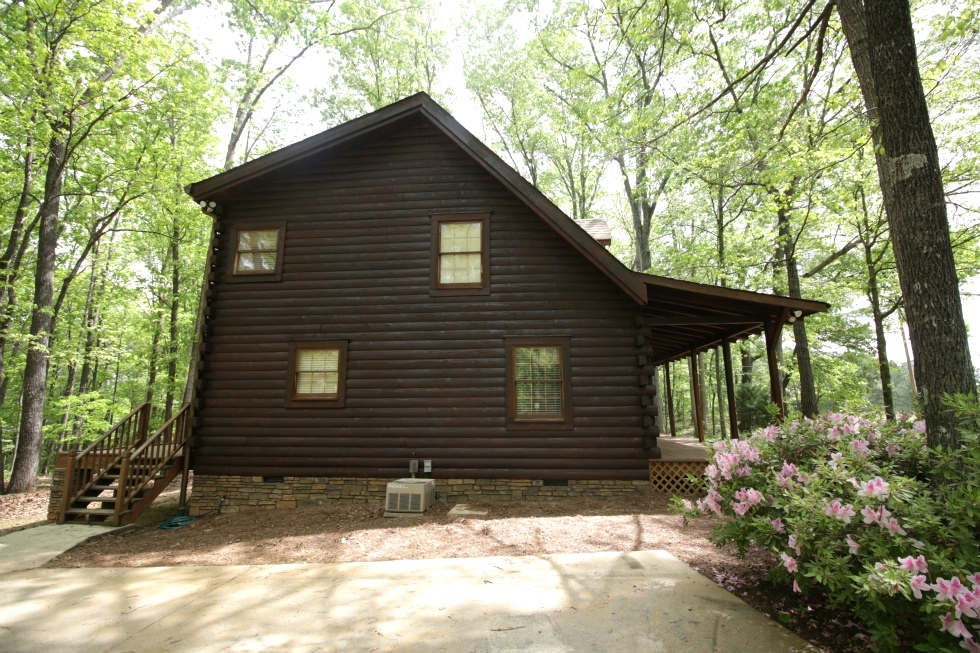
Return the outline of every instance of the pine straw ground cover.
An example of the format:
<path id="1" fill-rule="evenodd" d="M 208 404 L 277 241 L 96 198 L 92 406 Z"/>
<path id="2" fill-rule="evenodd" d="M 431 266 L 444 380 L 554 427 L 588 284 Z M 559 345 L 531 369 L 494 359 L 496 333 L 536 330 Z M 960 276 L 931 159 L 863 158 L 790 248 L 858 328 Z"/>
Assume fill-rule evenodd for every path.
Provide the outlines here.
<path id="1" fill-rule="evenodd" d="M 30 526 L 43 524 L 47 516 L 50 491 L 50 477 L 42 477 L 38 479 L 36 492 L 6 495 L 0 494 L 0 536 Z"/>
<path id="2" fill-rule="evenodd" d="M 521 555 L 664 549 L 765 614 L 793 630 L 826 653 L 870 651 L 861 628 L 847 614 L 830 609 L 818 598 L 804 599 L 766 581 L 767 571 L 774 561 L 765 551 L 752 551 L 740 560 L 731 549 L 718 549 L 706 539 L 717 520 L 710 518 L 698 519 L 681 528 L 667 507 L 669 496 L 654 492 L 616 499 L 574 498 L 556 501 L 493 502 L 469 506 L 489 511 L 485 517 L 449 518 L 450 503 L 438 502 L 421 518 L 384 519 L 380 505 L 338 504 L 289 510 L 210 515 L 173 532 L 155 528 L 159 522 L 175 513 L 176 482 L 129 533 L 98 535 L 48 563 L 45 567 L 83 567 L 280 564 Z M 0 495 L 0 524 L 22 508 L 22 500 Z"/>

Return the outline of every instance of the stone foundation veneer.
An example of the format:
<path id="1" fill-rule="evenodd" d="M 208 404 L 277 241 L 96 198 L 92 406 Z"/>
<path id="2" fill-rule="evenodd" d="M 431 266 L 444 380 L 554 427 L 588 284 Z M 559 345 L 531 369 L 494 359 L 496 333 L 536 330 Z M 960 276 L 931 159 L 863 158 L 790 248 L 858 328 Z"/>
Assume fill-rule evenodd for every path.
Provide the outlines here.
<path id="1" fill-rule="evenodd" d="M 329 502 L 383 503 L 387 484 L 395 479 L 335 477 L 284 477 L 281 482 L 265 482 L 262 476 L 223 476 L 195 475 L 190 503 L 190 515 L 197 516 L 209 511 L 224 497 L 221 512 L 228 513 L 255 510 L 323 505 Z M 437 498 L 451 502 L 516 500 L 533 499 L 556 499 L 585 496 L 608 497 L 649 491 L 649 480 L 568 480 L 568 486 L 546 486 L 539 480 L 489 479 L 435 479 Z"/>

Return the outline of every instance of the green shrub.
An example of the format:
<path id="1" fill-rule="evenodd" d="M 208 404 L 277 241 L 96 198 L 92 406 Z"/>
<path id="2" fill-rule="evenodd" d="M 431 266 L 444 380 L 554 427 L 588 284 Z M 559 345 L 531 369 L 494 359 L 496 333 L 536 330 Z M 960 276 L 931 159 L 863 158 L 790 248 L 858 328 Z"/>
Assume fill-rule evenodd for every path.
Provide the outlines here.
<path id="1" fill-rule="evenodd" d="M 696 503 L 674 497 L 674 506 L 682 518 L 711 513 L 724 518 L 711 535 L 716 545 L 734 544 L 741 553 L 755 546 L 771 549 L 779 560 L 770 573 L 774 581 L 790 584 L 796 592 L 823 590 L 832 604 L 849 607 L 867 626 L 878 650 L 956 651 L 962 649 L 979 653 L 980 595 L 980 463 L 980 405 L 961 398 L 950 403 L 964 424 L 963 447 L 954 451 L 927 450 L 923 424 L 902 416 L 897 423 L 875 422 L 859 417 L 832 413 L 816 420 L 805 420 L 764 428 L 747 440 L 717 443 L 713 464 L 706 469 L 708 493 Z"/>

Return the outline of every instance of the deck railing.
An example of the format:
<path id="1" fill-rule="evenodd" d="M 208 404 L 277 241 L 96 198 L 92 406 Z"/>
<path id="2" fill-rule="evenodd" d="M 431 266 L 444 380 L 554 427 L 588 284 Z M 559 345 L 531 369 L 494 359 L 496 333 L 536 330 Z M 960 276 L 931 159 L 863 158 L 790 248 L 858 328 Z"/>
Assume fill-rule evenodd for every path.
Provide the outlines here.
<path id="1" fill-rule="evenodd" d="M 159 471 L 181 452 L 187 441 L 189 433 L 187 426 L 189 404 L 185 404 L 182 408 L 161 426 L 158 430 L 135 449 L 122 455 L 120 465 L 119 488 L 115 505 L 114 523 L 118 525 L 123 508 L 136 498 L 149 482 L 155 478 Z"/>
<path id="2" fill-rule="evenodd" d="M 123 459 L 124 454 L 145 440 L 148 430 L 151 407 L 149 403 L 144 403 L 129 414 L 97 440 L 73 457 L 69 458 L 64 478 L 64 486 L 59 523 L 64 521 L 68 508 L 86 492 L 98 479 L 105 472 Z"/>

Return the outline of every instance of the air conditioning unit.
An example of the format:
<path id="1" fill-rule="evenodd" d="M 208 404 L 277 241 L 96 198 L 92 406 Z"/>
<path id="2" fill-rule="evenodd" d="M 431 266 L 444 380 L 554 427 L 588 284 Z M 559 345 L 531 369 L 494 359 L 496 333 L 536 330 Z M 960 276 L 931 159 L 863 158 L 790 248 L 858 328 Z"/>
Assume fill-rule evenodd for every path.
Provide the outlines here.
<path id="1" fill-rule="evenodd" d="M 435 481 L 431 479 L 421 479 L 407 478 L 387 483 L 385 506 L 386 512 L 395 513 L 422 513 L 434 503 L 435 493 Z"/>

